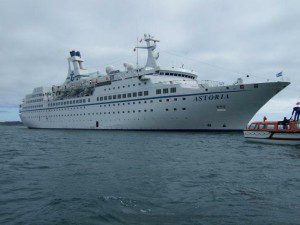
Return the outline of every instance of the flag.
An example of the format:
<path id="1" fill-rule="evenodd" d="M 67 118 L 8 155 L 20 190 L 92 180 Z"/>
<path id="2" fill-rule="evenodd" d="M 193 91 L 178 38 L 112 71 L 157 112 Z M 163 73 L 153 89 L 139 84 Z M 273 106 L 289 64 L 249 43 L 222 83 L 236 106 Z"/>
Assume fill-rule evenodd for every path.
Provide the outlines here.
<path id="1" fill-rule="evenodd" d="M 278 73 L 277 72 L 276 77 L 280 77 L 284 74 L 282 74 L 283 72 L 282 71 Z"/>
<path id="2" fill-rule="evenodd" d="M 140 42 L 141 44 L 142 40 L 141 38 L 139 42 Z"/>

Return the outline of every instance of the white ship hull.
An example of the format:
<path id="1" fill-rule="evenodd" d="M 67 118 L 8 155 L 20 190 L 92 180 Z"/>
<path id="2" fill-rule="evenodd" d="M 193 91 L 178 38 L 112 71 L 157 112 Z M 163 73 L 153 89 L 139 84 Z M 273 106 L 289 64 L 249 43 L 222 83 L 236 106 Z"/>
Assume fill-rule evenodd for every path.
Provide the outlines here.
<path id="1" fill-rule="evenodd" d="M 220 130 L 224 131 L 243 130 L 247 124 L 259 109 L 270 99 L 290 83 L 284 82 L 271 82 L 258 84 L 258 88 L 253 84 L 238 85 L 234 85 L 221 87 L 214 87 L 204 92 L 200 89 L 182 88 L 177 87 L 177 92 L 173 94 L 163 94 L 159 96 L 155 94 L 156 86 L 150 82 L 146 83 L 141 86 L 137 86 L 137 90 L 149 90 L 149 95 L 141 97 L 111 100 L 100 102 L 96 100 L 97 96 L 103 94 L 104 87 L 97 87 L 93 95 L 89 97 L 90 101 L 83 104 L 72 105 L 68 106 L 51 107 L 47 106 L 47 101 L 43 102 L 43 107 L 35 110 L 21 110 L 20 117 L 24 125 L 30 128 L 95 129 L 141 130 Z M 138 78 L 127 81 L 119 81 L 124 85 L 140 82 Z M 161 88 L 167 87 L 173 85 L 161 85 Z M 118 82 L 114 82 L 117 90 Z M 110 88 L 113 89 L 113 83 Z M 114 90 L 110 93 L 114 94 Z"/>

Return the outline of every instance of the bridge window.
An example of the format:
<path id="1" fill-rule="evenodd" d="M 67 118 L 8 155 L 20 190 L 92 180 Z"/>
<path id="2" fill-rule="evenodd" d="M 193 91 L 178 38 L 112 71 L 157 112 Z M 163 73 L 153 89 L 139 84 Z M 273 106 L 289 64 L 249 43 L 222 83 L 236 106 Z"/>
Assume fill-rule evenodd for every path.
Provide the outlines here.
<path id="1" fill-rule="evenodd" d="M 156 89 L 156 94 L 161 94 L 161 89 Z"/>
<path id="2" fill-rule="evenodd" d="M 176 87 L 174 87 L 170 89 L 170 93 L 176 93 Z"/>
<path id="3" fill-rule="evenodd" d="M 163 91 L 164 94 L 168 93 L 168 88 L 164 88 Z"/>

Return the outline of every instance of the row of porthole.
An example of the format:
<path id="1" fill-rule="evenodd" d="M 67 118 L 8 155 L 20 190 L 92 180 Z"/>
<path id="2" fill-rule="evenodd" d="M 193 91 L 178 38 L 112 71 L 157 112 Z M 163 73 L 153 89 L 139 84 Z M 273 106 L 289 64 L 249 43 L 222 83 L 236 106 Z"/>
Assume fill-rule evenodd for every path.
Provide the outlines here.
<path id="1" fill-rule="evenodd" d="M 86 109 L 86 107 L 85 106 L 82 106 L 78 107 L 64 108 L 54 109 L 50 109 L 45 111 L 47 112 L 60 111 L 67 110 L 80 109 L 78 108 L 83 109 L 81 108 Z M 111 105 L 113 106 L 118 105 L 118 107 L 121 103 L 110 103 L 112 104 L 104 104 L 103 106 L 106 107 L 106 105 L 111 106 Z M 42 112 L 46 112 L 44 111 L 39 110 L 40 111 L 30 112 L 28 113 Z M 171 99 L 166 99 L 166 102 L 169 102 L 170 100 Z M 174 101 L 177 101 L 177 98 L 173 98 Z M 153 100 L 149 100 L 150 103 L 153 103 Z M 183 96 L 182 100 L 186 100 L 185 96 L 184 98 Z M 134 102 L 133 100 L 132 104 L 136 104 L 135 100 Z M 159 99 L 159 102 L 162 102 L 162 99 Z M 142 101 L 138 101 L 138 102 L 140 105 Z M 126 103 L 129 105 L 130 105 L 130 102 Z M 147 103 L 146 99 L 144 102 L 145 103 Z M 99 107 L 103 107 L 101 106 L 103 105 L 99 105 Z M 122 103 L 123 106 L 124 104 L 125 106 L 125 103 Z"/>
<path id="2" fill-rule="evenodd" d="M 58 115 L 54 115 L 44 116 L 46 115 L 40 116 L 35 116 L 23 117 L 26 118 L 49 118 L 58 117 L 75 116 L 84 116 L 86 115 L 85 113 L 81 114 L 83 113 L 79 114 L 72 114 L 74 115 L 70 114 Z M 90 114 L 94 115 L 111 114 L 111 112 L 105 113 L 107 112 L 98 112 L 94 113 L 87 113 L 87 116 L 88 115 L 92 115 Z M 132 114 L 133 113 L 138 112 L 143 112 L 141 111 L 147 112 L 147 109 L 143 110 L 132 110 Z M 116 111 L 118 112 L 113 111 L 112 114 L 116 114 L 125 113 L 125 111 Z M 166 107 L 165 111 L 169 111 L 168 107 L 167 109 Z M 177 111 L 177 108 L 172 109 L 175 111 Z M 185 109 L 187 108 L 182 108 L 183 111 L 187 110 Z M 153 109 L 148 110 L 151 112 L 153 112 Z M 131 111 L 126 111 L 129 113 L 131 112 Z"/>

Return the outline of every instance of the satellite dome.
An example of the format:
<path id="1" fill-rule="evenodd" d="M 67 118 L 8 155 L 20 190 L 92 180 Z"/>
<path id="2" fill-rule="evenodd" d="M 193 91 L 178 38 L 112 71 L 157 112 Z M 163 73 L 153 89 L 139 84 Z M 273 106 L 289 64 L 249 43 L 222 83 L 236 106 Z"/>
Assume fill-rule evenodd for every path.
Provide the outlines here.
<path id="1" fill-rule="evenodd" d="M 124 62 L 126 63 L 123 64 L 126 70 L 129 71 L 133 70 L 134 68 L 134 66 L 132 64 Z"/>
<path id="2" fill-rule="evenodd" d="M 114 71 L 115 71 L 115 68 L 111 65 L 109 66 L 107 66 L 106 69 L 106 73 L 109 74 Z"/>

